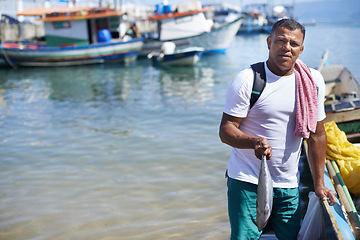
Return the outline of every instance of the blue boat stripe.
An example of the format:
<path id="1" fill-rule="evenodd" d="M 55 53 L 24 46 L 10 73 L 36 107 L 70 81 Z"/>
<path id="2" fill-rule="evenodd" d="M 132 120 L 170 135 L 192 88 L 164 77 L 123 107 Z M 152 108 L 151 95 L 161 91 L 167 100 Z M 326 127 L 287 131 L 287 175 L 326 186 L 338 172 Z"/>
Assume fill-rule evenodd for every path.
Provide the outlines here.
<path id="1" fill-rule="evenodd" d="M 261 93 L 257 91 L 252 91 L 252 93 L 259 95 Z"/>

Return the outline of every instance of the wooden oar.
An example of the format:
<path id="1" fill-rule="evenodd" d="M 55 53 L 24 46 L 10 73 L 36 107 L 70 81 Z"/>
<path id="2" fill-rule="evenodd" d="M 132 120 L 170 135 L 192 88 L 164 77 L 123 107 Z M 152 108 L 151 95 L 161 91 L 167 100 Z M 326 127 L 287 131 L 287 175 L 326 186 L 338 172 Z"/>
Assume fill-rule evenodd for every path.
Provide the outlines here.
<path id="1" fill-rule="evenodd" d="M 360 239 L 360 229 L 358 220 L 358 216 L 356 210 L 354 212 L 353 210 L 344 190 L 344 189 L 341 183 L 342 179 L 341 175 L 336 173 L 336 172 L 333 165 L 330 161 L 331 160 L 327 160 L 326 163 L 327 168 L 330 175 L 333 180 L 334 184 L 334 186 L 344 207 L 351 225 L 355 234 L 356 239 Z"/>
<path id="2" fill-rule="evenodd" d="M 351 207 L 352 211 L 356 213 L 358 225 L 360 226 L 360 222 L 359 217 L 358 217 L 356 208 L 352 200 L 352 198 L 342 178 L 340 171 L 336 162 L 332 160 L 331 162 L 334 169 L 341 185 L 344 190 L 345 193 Z"/>

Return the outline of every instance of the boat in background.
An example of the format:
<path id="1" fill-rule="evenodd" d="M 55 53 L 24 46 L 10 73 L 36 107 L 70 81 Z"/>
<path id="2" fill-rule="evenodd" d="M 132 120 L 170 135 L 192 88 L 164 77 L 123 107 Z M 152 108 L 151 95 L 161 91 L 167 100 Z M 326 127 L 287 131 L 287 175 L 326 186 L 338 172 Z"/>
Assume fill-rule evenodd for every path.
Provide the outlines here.
<path id="1" fill-rule="evenodd" d="M 239 29 L 238 34 L 247 34 L 258 33 L 262 32 L 264 27 L 267 26 L 268 22 L 266 13 L 267 4 L 249 4 L 251 5 L 246 5 L 242 14 L 244 19 Z"/>
<path id="2" fill-rule="evenodd" d="M 350 142 L 360 142 L 360 84 L 346 67 L 341 65 L 328 65 L 327 62 L 329 51 L 327 50 L 324 54 L 318 68 L 325 80 L 325 95 L 326 99 L 325 104 L 326 117 L 325 122 L 334 121 L 341 130 L 345 132 Z"/>
<path id="3" fill-rule="evenodd" d="M 218 52 L 222 53 L 226 51 L 233 39 L 234 39 L 243 19 L 239 18 L 233 21 L 220 26 L 221 27 L 214 27 L 214 23 L 212 19 L 207 19 L 205 16 L 205 12 L 212 11 L 211 7 L 202 8 L 201 1 L 194 1 L 192 2 L 186 2 L 178 4 L 175 11 L 172 11 L 170 5 L 163 6 L 168 10 L 163 12 L 156 11 L 158 12 L 149 18 L 149 19 L 156 22 L 158 26 L 156 32 L 148 33 L 144 41 L 144 46 L 140 54 L 142 56 L 146 56 L 152 52 L 159 52 L 163 42 L 168 41 L 174 41 L 177 47 L 177 48 L 198 47 L 205 48 L 204 53 L 214 52 Z"/>
<path id="4" fill-rule="evenodd" d="M 242 13 L 240 7 L 227 3 L 222 2 L 222 3 L 205 4 L 204 7 L 211 7 L 212 9 L 213 10 L 205 14 L 207 14 L 207 18 L 211 18 L 214 22 L 214 27 L 216 28 L 220 27 L 225 24 L 232 22 L 241 17 L 242 17 Z"/>
<path id="5" fill-rule="evenodd" d="M 18 15 L 29 16 L 37 16 L 44 22 L 45 34 L 43 41 L 39 41 L 39 39 L 34 39 L 24 42 L 2 42 L 0 54 L 0 65 L 13 66 L 13 67 L 22 66 L 48 67 L 55 66 L 68 66 L 112 62 L 127 62 L 134 61 L 137 57 L 143 45 L 143 38 L 138 38 L 126 39 L 121 36 L 118 29 L 122 21 L 123 12 L 119 10 L 108 8 L 76 7 L 55 7 L 51 8 L 39 8 L 27 9 L 18 13 Z"/>
<path id="6" fill-rule="evenodd" d="M 165 54 L 156 52 L 148 54 L 148 58 L 151 59 L 154 64 L 157 64 L 165 66 L 192 66 L 196 64 L 199 61 L 201 56 L 204 51 L 204 48 L 190 47 L 188 48 L 176 51 L 172 54 Z"/>
<path id="7" fill-rule="evenodd" d="M 291 2 L 282 0 L 284 1 L 261 1 L 257 3 L 251 3 L 243 5 L 243 17 L 244 19 L 237 34 L 247 34 L 270 33 L 274 23 L 281 19 L 285 18 L 289 18 L 294 19 L 295 17 L 294 12 L 295 0 L 292 0 Z"/>
<path id="8" fill-rule="evenodd" d="M 271 28 L 275 22 L 276 22 L 281 19 L 286 18 L 296 19 L 295 18 L 294 8 L 295 6 L 295 0 L 292 0 L 290 4 L 287 2 L 283 4 L 279 4 L 275 5 L 270 4 L 268 7 L 269 9 L 266 17 L 268 22 L 267 28 Z"/>

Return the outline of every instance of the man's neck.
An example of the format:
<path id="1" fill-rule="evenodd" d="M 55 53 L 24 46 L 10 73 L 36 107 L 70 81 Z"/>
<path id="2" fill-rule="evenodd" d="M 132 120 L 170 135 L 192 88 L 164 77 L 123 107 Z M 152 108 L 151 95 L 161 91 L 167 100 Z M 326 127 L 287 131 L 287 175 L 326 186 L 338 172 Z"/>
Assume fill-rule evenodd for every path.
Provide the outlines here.
<path id="1" fill-rule="evenodd" d="M 276 64 L 272 64 L 268 59 L 266 62 L 266 64 L 267 66 L 270 71 L 274 74 L 278 76 L 288 76 L 292 74 L 293 74 L 294 70 L 294 65 L 292 68 L 283 70 L 275 65 Z"/>

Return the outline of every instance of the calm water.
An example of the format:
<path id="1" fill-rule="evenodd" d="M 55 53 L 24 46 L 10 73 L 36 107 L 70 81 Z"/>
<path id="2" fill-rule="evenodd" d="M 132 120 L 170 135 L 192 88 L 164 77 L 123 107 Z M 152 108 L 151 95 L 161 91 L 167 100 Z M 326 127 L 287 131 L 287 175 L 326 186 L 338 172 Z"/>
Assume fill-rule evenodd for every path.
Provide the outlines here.
<path id="1" fill-rule="evenodd" d="M 162 69 L 152 66 L 145 58 L 128 65 L 99 65 L 80 67 L 41 69 L 0 69 L 0 240 L 45 239 L 198 239 L 229 239 L 229 231 L 224 174 L 231 149 L 220 142 L 218 135 L 218 128 L 227 87 L 238 71 L 256 61 L 264 60 L 267 56 L 266 35 L 237 36 L 227 54 L 204 56 L 195 68 Z M 360 80 L 359 60 L 360 52 L 360 23 L 309 26 L 302 58 L 309 66 L 316 67 L 325 48 L 330 50 L 330 63 L 346 65 Z"/>

